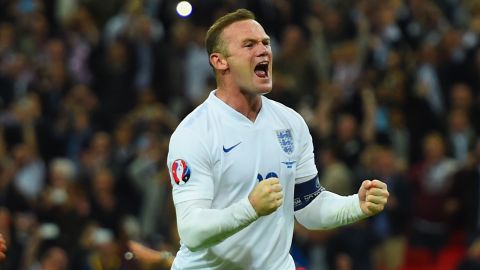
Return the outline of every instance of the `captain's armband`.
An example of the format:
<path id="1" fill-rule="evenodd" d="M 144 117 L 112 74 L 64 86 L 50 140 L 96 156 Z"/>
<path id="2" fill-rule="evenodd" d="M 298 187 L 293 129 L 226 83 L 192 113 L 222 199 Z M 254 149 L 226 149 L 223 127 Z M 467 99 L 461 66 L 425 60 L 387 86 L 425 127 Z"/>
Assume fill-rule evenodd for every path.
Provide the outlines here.
<path id="1" fill-rule="evenodd" d="M 301 183 L 295 185 L 294 198 L 294 212 L 302 209 L 310 203 L 314 199 L 323 191 L 326 189 L 320 184 L 319 180 L 318 175 L 313 178 L 305 182 Z"/>

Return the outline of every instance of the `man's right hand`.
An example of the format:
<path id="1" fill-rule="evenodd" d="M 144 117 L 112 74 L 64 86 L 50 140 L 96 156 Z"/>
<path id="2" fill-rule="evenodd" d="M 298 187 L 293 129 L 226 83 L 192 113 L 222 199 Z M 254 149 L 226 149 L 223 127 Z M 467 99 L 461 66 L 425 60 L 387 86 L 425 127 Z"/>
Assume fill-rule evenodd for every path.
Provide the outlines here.
<path id="1" fill-rule="evenodd" d="M 283 189 L 278 178 L 269 178 L 264 180 L 257 184 L 249 196 L 249 200 L 251 204 L 255 210 L 258 216 L 264 216 L 270 214 L 280 207 L 283 203 Z"/>

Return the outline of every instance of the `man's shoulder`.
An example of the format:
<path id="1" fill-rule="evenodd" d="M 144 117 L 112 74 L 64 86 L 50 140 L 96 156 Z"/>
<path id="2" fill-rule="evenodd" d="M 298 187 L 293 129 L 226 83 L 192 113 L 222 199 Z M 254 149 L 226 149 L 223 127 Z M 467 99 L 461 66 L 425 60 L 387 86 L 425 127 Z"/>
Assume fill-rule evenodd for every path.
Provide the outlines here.
<path id="1" fill-rule="evenodd" d="M 212 110 L 211 109 L 207 102 L 204 102 L 198 106 L 186 116 L 184 118 L 180 123 L 177 128 L 177 130 L 181 128 L 193 129 L 197 129 L 203 127 L 208 120 L 210 113 L 209 115 L 209 110 Z"/>
<path id="2" fill-rule="evenodd" d="M 181 137 L 197 138 L 206 136 L 210 128 L 209 127 L 211 124 L 211 112 L 210 114 L 211 107 L 206 101 L 197 107 L 184 118 L 180 123 L 172 134 L 172 138 Z"/>

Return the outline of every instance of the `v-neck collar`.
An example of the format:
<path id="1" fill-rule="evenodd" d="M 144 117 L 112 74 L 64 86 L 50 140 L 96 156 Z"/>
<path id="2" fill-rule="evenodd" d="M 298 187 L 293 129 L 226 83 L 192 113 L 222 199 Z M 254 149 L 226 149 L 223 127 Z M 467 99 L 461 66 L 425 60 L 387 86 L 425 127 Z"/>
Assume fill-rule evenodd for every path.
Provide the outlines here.
<path id="1" fill-rule="evenodd" d="M 263 116 L 263 111 L 265 111 L 264 107 L 266 103 L 265 101 L 265 97 L 260 95 L 261 99 L 261 107 L 259 111 L 255 120 L 256 121 L 252 121 L 244 115 L 239 112 L 227 104 L 222 100 L 216 96 L 215 92 L 218 90 L 214 90 L 210 92 L 209 96 L 209 100 L 215 104 L 220 108 L 226 113 L 228 117 L 233 119 L 238 122 L 249 126 L 256 126 L 262 120 Z"/>

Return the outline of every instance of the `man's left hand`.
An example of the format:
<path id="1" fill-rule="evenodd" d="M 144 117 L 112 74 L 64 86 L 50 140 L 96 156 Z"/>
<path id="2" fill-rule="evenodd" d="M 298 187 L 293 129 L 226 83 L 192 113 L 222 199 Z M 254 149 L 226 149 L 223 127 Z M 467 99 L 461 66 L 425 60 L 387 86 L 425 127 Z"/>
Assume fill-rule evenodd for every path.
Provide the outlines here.
<path id="1" fill-rule="evenodd" d="M 387 189 L 387 185 L 383 182 L 378 180 L 364 180 L 358 192 L 360 203 L 361 209 L 365 215 L 370 216 L 377 214 L 384 209 L 388 199 L 389 193 Z"/>

